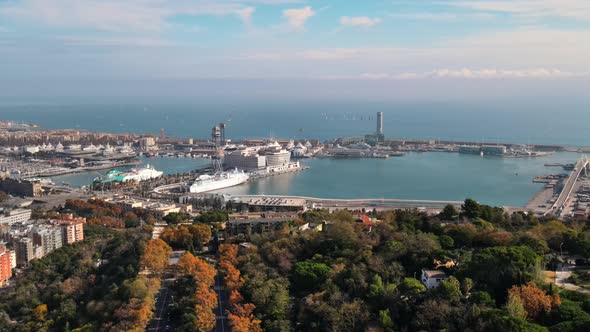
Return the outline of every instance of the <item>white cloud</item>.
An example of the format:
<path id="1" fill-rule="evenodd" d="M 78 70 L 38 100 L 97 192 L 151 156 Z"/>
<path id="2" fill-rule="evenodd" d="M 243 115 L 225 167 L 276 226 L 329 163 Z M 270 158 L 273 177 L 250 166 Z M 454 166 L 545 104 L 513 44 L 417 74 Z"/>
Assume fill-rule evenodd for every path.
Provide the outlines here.
<path id="1" fill-rule="evenodd" d="M 517 16 L 530 18 L 539 17 L 559 17 L 572 18 L 586 20 L 590 19 L 590 1 L 584 0 L 484 0 L 482 1 L 471 1 L 443 2 L 445 5 L 464 8 L 476 11 L 498 13 L 507 13 Z"/>
<path id="2" fill-rule="evenodd" d="M 558 78 L 585 77 L 589 76 L 589 72 L 571 73 L 557 69 L 549 68 L 511 69 L 495 69 L 491 68 L 483 69 L 468 69 L 470 68 L 454 69 L 443 68 L 425 72 L 408 72 L 395 74 L 385 73 L 364 73 L 357 75 L 336 75 L 319 77 L 320 79 L 329 80 L 409 80 L 433 78 L 450 79 L 545 79 Z"/>
<path id="3" fill-rule="evenodd" d="M 312 17 L 316 14 L 310 6 L 307 6 L 302 8 L 296 9 L 288 9 L 283 11 L 283 16 L 287 21 L 288 24 L 292 29 L 300 31 L 305 29 L 305 25 L 307 20 Z"/>
<path id="4" fill-rule="evenodd" d="M 382 22 L 380 18 L 372 18 L 365 16 L 359 16 L 353 17 L 347 16 L 343 16 L 341 17 L 340 18 L 340 24 L 343 26 L 352 27 L 350 26 L 355 26 L 370 27 L 378 24 Z"/>
<path id="5" fill-rule="evenodd" d="M 548 68 L 590 68 L 590 35 L 590 31 L 582 30 L 557 30 L 537 28 L 530 28 L 513 31 L 493 32 L 473 36 L 468 38 L 448 40 L 428 47 L 360 47 L 338 48 L 299 49 L 289 50 L 263 50 L 265 54 L 275 53 L 277 59 L 287 60 L 353 62 L 367 66 L 377 63 L 389 64 L 394 65 L 401 62 L 407 66 L 422 66 L 433 63 L 439 64 L 443 67 L 464 66 L 469 66 L 499 68 L 527 68 L 531 67 Z"/>
<path id="6" fill-rule="evenodd" d="M 200 16 L 198 15 L 236 16 L 249 25 L 255 8 L 231 1 L 224 1 L 204 0 L 200 1 L 184 0 L 167 1 L 163 0 L 21 0 L 23 1 L 0 4 L 0 17 L 16 19 L 27 19 L 52 26 L 92 28 L 99 30 L 112 31 L 158 31 L 168 26 L 168 20 L 179 15 Z M 265 3 L 273 4 L 273 1 L 266 1 Z"/>
<path id="7" fill-rule="evenodd" d="M 511 69 L 495 69 L 491 68 L 475 70 L 473 69 L 464 68 L 459 70 L 447 69 L 438 69 L 425 74 L 426 77 L 453 78 L 493 79 L 504 78 L 560 78 L 577 76 L 581 75 L 585 75 L 585 73 L 580 73 L 576 74 L 552 68 L 542 68 L 520 69 L 513 70 Z"/>
<path id="8" fill-rule="evenodd" d="M 246 8 L 236 10 L 236 13 L 246 25 L 251 25 L 252 23 L 252 16 L 255 11 L 255 7 L 244 7 Z"/>

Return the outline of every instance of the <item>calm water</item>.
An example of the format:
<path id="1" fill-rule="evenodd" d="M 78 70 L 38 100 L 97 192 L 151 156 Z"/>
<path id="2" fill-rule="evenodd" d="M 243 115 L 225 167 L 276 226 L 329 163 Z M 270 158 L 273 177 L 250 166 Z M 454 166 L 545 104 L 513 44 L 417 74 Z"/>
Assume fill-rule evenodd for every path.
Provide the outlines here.
<path id="1" fill-rule="evenodd" d="M 398 102 L 295 102 L 234 102 L 218 100 L 197 102 L 123 103 L 52 103 L 20 104 L 0 103 L 0 118 L 36 123 L 49 129 L 76 128 L 94 131 L 148 133 L 158 133 L 162 127 L 170 137 L 208 138 L 212 126 L 220 122 L 228 123 L 227 137 L 232 139 L 270 137 L 301 139 L 327 139 L 371 133 L 375 130 L 375 112 L 384 111 L 385 136 L 393 138 L 413 138 L 521 143 L 526 144 L 552 144 L 590 146 L 590 115 L 587 102 L 574 100 L 536 101 L 499 101 L 474 103 L 464 102 L 431 103 L 421 102 L 408 103 Z"/>
<path id="2" fill-rule="evenodd" d="M 302 162 L 311 169 L 295 173 L 271 177 L 220 191 L 231 194 L 275 194 L 308 196 L 330 198 L 387 198 L 441 200 L 461 200 L 471 197 L 487 204 L 496 205 L 523 206 L 542 188 L 541 184 L 532 183 L 532 179 L 539 175 L 563 172 L 561 168 L 544 166 L 544 164 L 556 162 L 567 163 L 575 162 L 580 156 L 574 153 L 559 153 L 545 158 L 519 159 L 488 157 L 450 153 L 410 153 L 404 157 L 384 159 L 309 159 Z M 208 159 L 162 158 L 153 158 L 146 161 L 169 174 L 193 169 L 208 164 Z M 76 185 L 88 184 L 97 174 L 83 174 L 55 177 L 54 182 L 63 181 Z"/>

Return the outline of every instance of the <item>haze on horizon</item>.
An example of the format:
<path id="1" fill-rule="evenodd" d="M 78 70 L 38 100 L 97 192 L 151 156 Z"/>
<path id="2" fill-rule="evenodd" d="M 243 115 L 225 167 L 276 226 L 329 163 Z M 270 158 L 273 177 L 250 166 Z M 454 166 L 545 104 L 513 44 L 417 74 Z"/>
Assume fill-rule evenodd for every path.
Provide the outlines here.
<path id="1" fill-rule="evenodd" d="M 447 0 L 404 1 L 270 0 L 100 0 L 0 0 L 0 95 L 6 97 L 63 96 L 78 95 L 179 96 L 306 97 L 315 98 L 340 96 L 377 99 L 390 98 L 461 98 L 507 96 L 556 96 L 568 98 L 583 98 L 590 78 L 590 2 L 583 0 L 489 0 L 469 1 Z"/>

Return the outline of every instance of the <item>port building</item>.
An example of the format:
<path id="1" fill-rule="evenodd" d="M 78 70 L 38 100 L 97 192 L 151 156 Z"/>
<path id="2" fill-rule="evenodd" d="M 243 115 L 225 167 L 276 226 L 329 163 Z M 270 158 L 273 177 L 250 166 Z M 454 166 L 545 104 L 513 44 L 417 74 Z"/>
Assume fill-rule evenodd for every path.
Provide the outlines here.
<path id="1" fill-rule="evenodd" d="M 224 159 L 224 168 L 229 169 L 237 168 L 237 169 L 253 171 L 267 168 L 271 170 L 276 168 L 287 167 L 291 162 L 291 152 L 283 148 L 279 143 L 275 141 L 268 144 L 262 147 L 244 147 L 225 154 Z"/>

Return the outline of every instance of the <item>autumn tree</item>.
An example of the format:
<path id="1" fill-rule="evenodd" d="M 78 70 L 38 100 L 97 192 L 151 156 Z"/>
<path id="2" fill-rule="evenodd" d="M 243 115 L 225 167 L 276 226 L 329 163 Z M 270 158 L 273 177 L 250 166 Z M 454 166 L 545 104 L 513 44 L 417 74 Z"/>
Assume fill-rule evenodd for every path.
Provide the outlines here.
<path id="1" fill-rule="evenodd" d="M 48 310 L 48 308 L 46 304 L 40 304 L 35 308 L 33 312 L 33 316 L 38 320 L 41 321 L 45 320 Z"/>
<path id="2" fill-rule="evenodd" d="M 232 265 L 226 265 L 224 269 L 225 273 L 224 280 L 227 288 L 231 290 L 232 289 L 238 289 L 242 286 L 244 282 L 243 278 L 242 278 L 239 270 Z"/>
<path id="3" fill-rule="evenodd" d="M 211 232 L 211 228 L 207 225 L 200 224 L 202 225 L 188 225 L 187 227 L 189 232 L 191 233 L 192 237 L 193 244 L 199 249 L 202 247 L 203 243 L 209 242 L 210 239 L 212 234 Z"/>
<path id="4" fill-rule="evenodd" d="M 215 268 L 203 260 L 194 256 L 191 253 L 187 252 L 182 256 L 180 258 L 178 264 L 178 269 L 181 274 L 191 275 L 193 278 L 196 284 L 203 284 L 212 286 L 214 284 L 214 280 L 216 273 Z"/>
<path id="5" fill-rule="evenodd" d="M 220 261 L 225 261 L 230 263 L 233 265 L 237 264 L 237 259 L 238 249 L 237 245 L 233 244 L 221 244 L 218 249 L 218 253 L 220 258 Z"/>
<path id="6" fill-rule="evenodd" d="M 181 274 L 192 276 L 195 285 L 194 300 L 195 304 L 194 309 L 195 319 L 193 323 L 194 329 L 198 331 L 211 331 L 215 325 L 215 315 L 213 311 L 217 305 L 218 299 L 216 294 L 212 289 L 215 282 L 215 278 L 216 272 L 215 268 L 203 260 L 194 256 L 190 252 L 186 252 L 179 260 L 177 267 Z"/>
<path id="7" fill-rule="evenodd" d="M 228 317 L 232 331 L 239 332 L 262 332 L 261 321 L 257 319 L 253 316 L 253 311 L 255 308 L 254 304 L 248 303 L 246 304 L 239 304 L 235 305 L 232 312 L 228 312 Z"/>
<path id="8" fill-rule="evenodd" d="M 163 241 L 159 239 L 152 239 L 147 242 L 144 248 L 144 252 L 140 259 L 140 265 L 146 268 L 155 272 L 160 272 L 168 266 L 168 260 L 172 252 L 171 247 Z"/>
<path id="9" fill-rule="evenodd" d="M 210 331 L 214 328 L 215 324 L 215 315 L 213 311 L 217 305 L 217 301 L 218 301 L 216 293 L 211 289 L 210 285 L 199 283 L 194 294 L 196 303 L 195 308 L 195 314 L 197 318 L 194 323 L 195 327 L 198 331 Z"/>
<path id="10" fill-rule="evenodd" d="M 549 295 L 543 290 L 537 287 L 535 282 L 532 281 L 522 286 L 513 286 L 508 292 L 510 297 L 518 297 L 522 303 L 523 307 L 526 312 L 526 317 L 533 320 L 538 318 L 543 312 L 547 313 L 551 311 L 552 307 L 559 305 L 559 296 L 553 297 Z"/>
<path id="11" fill-rule="evenodd" d="M 187 275 L 192 275 L 196 273 L 197 259 L 194 255 L 189 252 L 185 252 L 179 259 L 178 263 L 177 264 L 177 268 L 180 274 Z"/>

